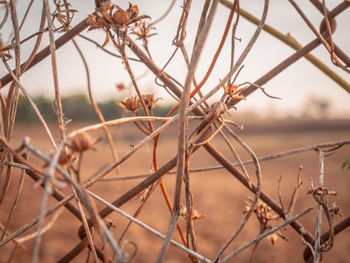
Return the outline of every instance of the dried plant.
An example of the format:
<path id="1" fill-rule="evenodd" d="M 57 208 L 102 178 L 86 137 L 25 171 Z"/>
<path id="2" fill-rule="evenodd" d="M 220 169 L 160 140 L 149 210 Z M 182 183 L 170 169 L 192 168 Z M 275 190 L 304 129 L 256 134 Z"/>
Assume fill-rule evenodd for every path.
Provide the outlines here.
<path id="1" fill-rule="evenodd" d="M 72 216 L 80 241 L 53 261 L 70 262 L 79 256 L 81 262 L 131 262 L 151 246 L 157 262 L 165 262 L 170 245 L 177 247 L 178 254 L 185 255 L 188 262 L 226 262 L 253 245 L 248 261 L 253 261 L 261 240 L 267 237 L 276 250 L 278 237 L 289 241 L 284 229 L 288 226 L 296 232 L 305 246 L 304 261 L 320 262 L 323 254 L 338 246 L 334 237 L 350 225 L 349 216 L 335 225 L 334 216 L 344 216 L 347 212 L 334 202 L 329 206 L 329 199 L 344 200 L 347 196 L 338 196 L 336 191 L 329 190 L 324 182 L 326 157 L 350 144 L 349 138 L 339 141 L 311 145 L 266 156 L 259 156 L 236 132 L 244 133 L 243 125 L 235 123 L 235 116 L 228 117 L 238 103 L 249 99 L 249 95 L 258 90 L 270 99 L 280 99 L 268 94 L 263 86 L 299 59 L 305 57 L 349 93 L 350 84 L 309 52 L 320 45 L 324 46 L 334 66 L 349 74 L 350 60 L 347 55 L 334 41 L 335 18 L 350 6 L 349 1 L 343 1 L 332 10 L 328 10 L 325 1 L 309 0 L 323 17 L 319 31 L 315 28 L 306 14 L 293 0 L 289 1 L 315 36 L 314 40 L 302 47 L 290 34 L 284 35 L 266 23 L 269 1 L 265 0 L 259 20 L 241 8 L 238 1 L 203 1 L 197 32 L 193 37 L 192 50 L 188 50 L 187 28 L 193 11 L 192 0 L 183 0 L 175 34 L 169 49 L 173 51 L 165 66 L 158 65 L 158 54 L 150 48 L 154 43 L 149 39 L 158 33 L 154 25 L 161 22 L 176 6 L 173 0 L 166 12 L 155 21 L 148 15 L 143 13 L 143 4 L 136 5 L 130 2 L 125 9 L 108 0 L 95 0 L 95 7 L 84 20 L 76 24 L 74 17 L 79 11 L 67 0 L 43 1 L 39 30 L 35 28 L 29 38 L 23 38 L 22 26 L 30 23 L 25 19 L 31 14 L 33 1 L 29 2 L 21 22 L 18 17 L 18 3 L 14 0 L 0 1 L 0 10 L 5 13 L 0 23 L 0 29 L 7 25 L 13 33 L 13 39 L 7 43 L 0 39 L 0 58 L 7 71 L 0 81 L 1 96 L 0 133 L 0 205 L 9 204 L 9 209 L 1 216 L 0 261 L 11 261 L 19 249 L 26 249 L 34 262 L 40 262 L 43 233 L 48 240 L 55 239 L 53 231 L 64 208 Z M 72 42 L 83 63 L 90 102 L 100 122 L 68 131 L 62 106 L 56 50 Z M 130 97 L 123 97 L 116 104 L 128 113 L 122 117 L 106 121 L 93 95 L 88 63 L 76 37 L 78 35 L 98 46 L 102 50 L 115 57 L 124 67 L 132 84 L 130 91 L 118 78 L 116 88 L 122 96 L 127 89 Z M 242 196 L 242 200 L 248 200 L 242 216 L 237 210 L 238 223 L 230 225 L 210 225 L 211 218 L 220 218 L 216 211 L 201 212 L 194 189 L 199 189 L 204 185 L 194 186 L 193 173 L 224 169 L 253 195 Z M 315 152 L 319 155 L 318 186 L 311 181 L 308 193 L 317 208 L 316 216 L 312 216 L 313 205 L 301 209 L 297 206 L 302 194 L 301 165 L 288 207 L 282 202 L 286 193 L 281 190 L 284 183 L 281 177 L 277 185 L 278 203 L 269 194 L 263 183 L 265 175 L 260 163 L 304 152 Z M 255 81 L 235 83 L 245 60 L 264 30 L 297 51 Z M 57 115 L 58 135 L 52 132 L 52 125 L 46 124 L 45 113 L 40 111 L 22 83 L 21 75 L 30 74 L 30 68 L 44 60 L 50 55 L 55 95 L 54 109 Z M 26 136 L 21 138 L 22 143 L 16 147 L 13 139 L 20 92 L 23 93 L 39 119 L 52 149 L 51 155 Z M 154 116 L 154 109 L 161 98 L 146 91 L 140 80 L 136 78 L 131 60 L 136 60 L 154 74 L 155 83 L 175 98 L 176 104 L 165 117 Z M 219 5 L 227 6 L 231 10 L 222 29 L 220 41 L 214 52 L 203 78 L 198 81 L 198 71 L 203 51 Z M 111 127 L 120 127 L 123 123 L 142 131 L 142 139 L 134 144 L 122 155 L 118 156 L 119 146 Z M 39 201 L 39 211 L 31 221 L 14 224 L 19 199 L 27 194 L 22 186 L 32 186 L 32 197 L 22 202 Z M 126 175 L 117 170 L 142 148 L 146 149 L 141 161 L 148 160 L 147 175 Z M 223 77 L 208 91 L 203 88 L 213 73 L 225 44 L 230 46 L 231 54 L 228 68 Z M 215 244 L 216 250 L 212 255 L 199 247 L 203 237 L 197 230 L 199 222 L 206 227 L 220 230 L 220 244 Z M 243 17 L 257 26 L 239 56 L 235 59 L 237 32 Z M 176 121 L 178 125 L 176 132 L 177 148 L 171 159 L 158 158 L 162 148 L 168 145 L 162 140 L 166 129 Z M 161 247 L 147 245 L 140 239 L 126 240 L 133 223 L 162 239 Z M 151 223 L 141 217 L 142 210 L 163 212 L 162 208 L 152 206 L 151 199 L 159 188 L 167 208 L 168 217 L 156 216 Z M 180 56 L 188 67 L 185 79 L 176 79 L 166 68 L 173 62 L 175 55 Z M 94 188 L 113 181 L 137 180 L 141 181 L 126 188 L 100 192 Z M 201 167 L 193 168 L 199 149 L 204 149 L 217 162 L 216 166 L 206 167 L 206 161 L 201 160 Z M 257 218 L 258 235 L 245 242 L 242 233 L 250 227 L 252 214 Z M 97 155 L 104 154 L 105 141 L 108 145 L 113 161 L 109 164 L 94 162 Z M 299 220 L 302 217 L 316 218 L 315 238 Z M 20 49 L 30 38 L 36 38 L 30 56 L 24 59 Z M 91 39 L 82 33 L 96 30 L 104 31 L 105 39 Z M 134 203 L 132 216 L 119 207 L 130 203 L 138 196 L 143 196 Z M 128 220 L 126 225 L 109 218 L 115 212 Z M 49 44 L 38 52 L 43 35 L 48 35 Z M 176 174 L 171 190 L 165 179 L 169 174 Z M 327 219 L 328 231 L 322 234 L 322 212 Z M 13 177 L 18 169 L 20 173 L 17 186 Z M 105 133 L 100 137 L 92 134 L 101 129 Z M 157 230 L 159 225 L 168 227 L 163 233 Z M 76 242 L 76 233 L 69 233 L 72 242 Z M 87 161 L 95 169 L 89 170 L 84 166 Z M 24 246 L 31 239 L 33 249 Z M 81 260 L 83 251 L 87 251 L 87 258 Z M 229 201 L 219 200 L 217 207 Z M 104 47 L 111 42 L 112 51 Z M 343 167 L 349 166 L 349 160 L 345 160 Z M 30 177 L 35 182 L 30 182 L 24 177 Z M 223 186 L 219 186 L 219 191 L 225 191 Z M 252 164 L 252 170 L 245 167 Z M 227 38 L 231 33 L 231 43 Z"/>

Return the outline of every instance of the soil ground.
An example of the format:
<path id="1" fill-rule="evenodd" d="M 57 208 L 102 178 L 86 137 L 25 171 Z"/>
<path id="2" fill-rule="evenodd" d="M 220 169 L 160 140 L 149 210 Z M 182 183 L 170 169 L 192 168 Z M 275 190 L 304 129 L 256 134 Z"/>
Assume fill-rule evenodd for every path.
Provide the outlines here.
<path id="1" fill-rule="evenodd" d="M 219 249 L 229 237 L 242 219 L 246 201 L 253 196 L 233 176 L 223 169 L 204 172 L 193 172 L 190 176 L 190 185 L 196 210 L 206 217 L 195 221 L 194 225 L 198 244 L 198 252 L 210 259 L 214 259 Z M 253 121 L 246 123 L 245 130 L 239 133 L 244 140 L 259 157 L 320 143 L 350 139 L 350 121 L 281 121 L 271 122 Z M 317 186 L 319 165 L 317 152 L 309 151 L 261 163 L 263 183 L 262 190 L 277 202 L 278 179 L 282 176 L 281 189 L 283 203 L 287 207 L 295 185 L 299 167 L 303 165 L 302 174 L 303 184 L 296 203 L 295 214 L 315 204 L 312 197 L 306 194 L 312 180 Z M 40 262 L 56 262 L 80 242 L 77 233 L 80 223 L 72 214 L 64 210 L 48 231 L 43 235 L 40 253 Z M 337 191 L 337 196 L 329 198 L 329 206 L 334 202 L 343 209 L 344 218 L 350 215 L 350 198 L 349 193 L 350 171 L 341 170 L 342 163 L 350 157 L 350 146 L 346 144 L 325 159 L 325 175 L 324 182 L 328 189 Z M 280 232 L 289 240 L 278 239 L 273 246 L 268 238 L 261 241 L 256 251 L 253 262 L 303 262 L 302 253 L 304 249 L 300 236 L 289 226 Z M 130 254 L 135 250 L 132 244 L 136 244 L 136 255 L 133 262 L 154 262 L 162 245 L 162 240 L 133 223 L 121 243 L 121 247 Z M 38 215 L 43 193 L 41 187 L 34 187 L 34 181 L 29 177 L 25 177 L 22 192 L 8 231 L 12 233 Z M 163 233 L 167 231 L 170 215 L 160 190 L 157 186 L 152 195 L 145 205 L 138 218 L 155 229 Z M 136 175 L 150 174 L 152 166 L 152 143 L 141 149 L 121 165 L 118 171 L 113 171 L 105 178 Z M 113 162 L 108 144 L 103 140 L 96 145 L 96 149 L 85 153 L 81 172 L 83 180 L 95 174 L 102 168 Z M 52 150 L 42 126 L 17 124 L 12 142 L 13 147 L 17 147 L 26 135 L 32 138 L 34 146 L 47 153 Z M 89 189 L 111 202 L 144 179 L 143 178 L 130 180 L 100 181 Z M 133 124 L 110 128 L 120 157 L 141 139 L 142 135 Z M 350 248 L 350 233 L 348 228 L 335 237 L 335 247 L 329 252 L 324 254 L 323 262 L 350 262 L 348 256 Z M 158 161 L 160 167 L 177 154 L 176 125 L 162 135 L 159 142 Z M 253 215 L 241 233 L 227 249 L 225 255 L 237 248 L 257 235 L 259 231 L 258 219 Z M 15 169 L 6 197 L 0 207 L 0 222 L 5 223 L 17 190 L 20 173 Z M 190 169 L 210 167 L 218 164 L 203 148 L 191 155 Z M 23 247 L 17 247 L 12 262 L 31 262 L 33 240 L 23 242 Z M 129 221 L 115 213 L 108 216 L 115 226 L 112 231 L 117 241 Z M 170 247 L 167 253 L 166 262 L 190 262 L 186 254 L 175 247 Z M 299 220 L 310 233 L 314 235 L 316 209 Z M 214 138 L 212 143 L 229 159 L 234 161 L 234 157 L 222 139 Z M 138 196 L 120 208 L 132 215 L 140 204 L 142 196 Z M 0 262 L 6 262 L 14 246 L 13 241 L 0 248 Z M 173 195 L 175 175 L 170 173 L 163 178 L 171 199 Z M 250 248 L 235 257 L 229 262 L 248 262 L 252 249 Z M 249 155 L 230 137 L 242 160 L 249 159 Z M 43 162 L 31 154 L 28 159 L 39 167 L 43 167 Z M 70 131 L 88 125 L 83 122 L 69 125 Z M 86 251 L 73 260 L 73 262 L 86 262 Z M 255 182 L 255 167 L 248 164 L 247 170 Z M 323 232 L 328 231 L 326 218 L 323 217 Z M 48 207 L 53 205 L 57 202 L 50 197 Z M 102 136 L 102 132 L 96 132 L 91 135 L 97 137 Z M 335 217 L 334 224 L 340 222 L 343 218 Z M 178 233 L 174 233 L 174 239 L 180 241 Z M 271 221 L 272 227 L 282 221 Z M 184 226 L 185 219 L 181 218 L 179 223 Z M 103 205 L 97 202 L 97 208 L 102 209 Z M 70 189 L 66 188 L 62 192 L 69 193 Z M 52 216 L 45 223 L 49 223 Z M 33 232 L 35 227 L 28 231 Z"/>

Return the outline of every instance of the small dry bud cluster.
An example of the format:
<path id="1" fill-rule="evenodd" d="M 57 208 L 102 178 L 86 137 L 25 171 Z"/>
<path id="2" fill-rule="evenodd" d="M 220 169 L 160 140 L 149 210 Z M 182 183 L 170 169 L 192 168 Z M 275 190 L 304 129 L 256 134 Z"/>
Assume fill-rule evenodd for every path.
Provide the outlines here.
<path id="1" fill-rule="evenodd" d="M 82 133 L 78 135 L 73 139 L 71 144 L 70 147 L 74 152 L 82 152 L 86 151 L 90 149 L 94 149 L 94 147 L 93 147 L 96 143 L 96 141 L 93 142 L 90 137 L 87 133 Z"/>
<path id="2" fill-rule="evenodd" d="M 134 113 L 139 110 L 142 105 L 141 101 L 135 96 L 131 96 L 124 101 L 122 101 L 118 104 L 117 105 L 124 109 L 133 113 Z M 141 96 L 146 106 L 146 108 L 151 109 L 155 107 L 157 101 L 161 99 L 159 98 L 155 98 L 154 94 L 146 94 Z"/>
<path id="3" fill-rule="evenodd" d="M 125 10 L 116 5 L 114 5 L 109 1 L 96 1 L 96 14 L 89 14 L 89 18 L 90 26 L 89 30 L 104 28 L 108 29 L 114 26 L 120 27 L 129 24 L 130 20 L 136 18 L 139 12 L 137 5 L 133 5 L 129 2 L 129 8 Z"/>
<path id="4" fill-rule="evenodd" d="M 255 214 L 260 224 L 260 229 L 261 233 L 265 232 L 271 229 L 272 227 L 269 223 L 270 220 L 274 220 L 279 218 L 272 214 L 272 209 L 265 203 L 259 200 L 253 209 L 253 211 Z M 286 237 L 282 235 L 280 231 L 277 231 L 270 235 L 269 234 L 269 239 L 271 243 L 274 247 L 278 238 L 280 237 L 285 240 L 287 240 L 287 238 Z M 253 202 L 253 201 L 250 197 L 248 202 L 247 200 L 246 202 L 246 206 L 244 210 L 243 211 L 244 215 L 246 212 L 247 214 L 250 209 Z"/>

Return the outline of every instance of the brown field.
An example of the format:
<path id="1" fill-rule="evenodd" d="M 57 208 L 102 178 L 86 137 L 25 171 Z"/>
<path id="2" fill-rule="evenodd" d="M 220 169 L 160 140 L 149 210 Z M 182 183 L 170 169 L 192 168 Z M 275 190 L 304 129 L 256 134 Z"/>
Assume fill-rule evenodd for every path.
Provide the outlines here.
<path id="1" fill-rule="evenodd" d="M 204 214 L 206 218 L 195 221 L 195 227 L 200 253 L 212 259 L 243 217 L 242 212 L 245 206 L 244 201 L 253 196 L 231 175 L 223 169 L 207 172 L 191 173 L 190 181 L 195 207 L 199 213 Z M 349 121 L 295 122 L 278 121 L 274 123 L 248 123 L 242 137 L 258 156 L 263 156 L 313 144 L 348 139 L 350 134 Z M 263 190 L 276 201 L 278 200 L 277 190 L 278 180 L 282 174 L 281 193 L 286 207 L 295 185 L 299 166 L 303 166 L 302 177 L 303 183 L 295 209 L 295 214 L 315 204 L 311 195 L 306 195 L 311 178 L 317 186 L 318 170 L 318 155 L 315 150 L 261 163 L 263 182 Z M 79 242 L 77 231 L 81 223 L 67 211 L 63 211 L 54 224 L 43 236 L 40 254 L 40 262 L 56 262 Z M 329 204 L 335 201 L 343 210 L 344 217 L 349 216 L 350 200 L 349 192 L 350 172 L 341 169 L 341 164 L 350 157 L 350 146 L 345 145 L 325 159 L 325 185 L 331 190 L 335 190 L 338 196 L 329 198 Z M 288 227 L 281 232 L 289 241 L 278 239 L 274 247 L 268 239 L 261 242 L 256 252 L 254 262 L 303 262 L 302 255 L 304 248 L 300 238 L 292 228 Z M 38 213 L 43 192 L 41 188 L 33 188 L 34 181 L 26 176 L 21 196 L 9 228 L 11 233 L 35 217 Z M 133 224 L 123 239 L 137 243 L 138 250 L 133 262 L 154 262 L 161 247 L 163 241 L 137 225 Z M 167 230 L 170 215 L 160 191 L 157 186 L 138 218 L 164 234 Z M 147 174 L 151 173 L 151 159 L 152 143 L 140 150 L 120 166 L 120 170 L 111 173 L 107 177 Z M 105 166 L 112 163 L 109 147 L 103 140 L 97 145 L 95 150 L 85 154 L 82 173 L 85 180 Z M 117 181 L 102 181 L 91 187 L 92 191 L 110 201 L 115 200 L 133 186 L 139 183 L 142 179 Z M 50 145 L 42 127 L 17 124 L 12 142 L 15 147 L 19 145 L 24 136 L 32 137 L 34 146 L 46 152 L 50 150 Z M 132 124 L 111 128 L 120 157 L 143 136 Z M 349 262 L 348 256 L 350 248 L 350 233 L 348 228 L 336 236 L 334 249 L 324 255 L 323 262 Z M 176 126 L 162 135 L 159 144 L 159 167 L 176 154 Z M 242 232 L 226 251 L 227 253 L 237 248 L 257 235 L 259 231 L 258 221 L 253 215 Z M 19 173 L 15 172 L 5 199 L 1 205 L 0 221 L 5 222 L 17 188 Z M 202 148 L 193 154 L 190 164 L 191 169 L 216 165 L 216 161 Z M 33 240 L 23 243 L 23 248 L 17 248 L 13 262 L 31 262 Z M 114 212 L 108 217 L 116 225 L 112 231 L 117 241 L 128 221 Z M 184 252 L 174 247 L 170 247 L 167 254 L 166 262 L 190 262 Z M 314 235 L 315 210 L 299 221 Z M 213 142 L 230 160 L 235 160 L 223 140 L 215 138 Z M 132 215 L 140 203 L 140 197 L 130 201 L 120 208 Z M 0 248 L 0 262 L 6 262 L 14 245 L 12 242 Z M 164 181 L 172 198 L 175 178 L 174 174 L 168 174 Z M 248 262 L 251 248 L 233 258 L 230 262 Z M 72 262 L 86 262 L 87 254 L 86 250 Z M 31 154 L 29 160 L 37 165 L 42 166 L 42 162 Z M 87 125 L 81 123 L 68 126 L 71 130 Z M 242 159 L 248 158 L 247 154 L 237 147 Z M 253 179 L 254 168 L 250 164 L 247 169 Z M 323 231 L 327 231 L 327 220 L 323 218 Z M 125 244 L 125 249 L 131 253 L 132 247 Z M 50 197 L 49 207 L 57 201 Z M 179 236 L 175 232 L 174 239 L 180 241 Z M 99 210 L 103 207 L 101 203 L 96 203 Z M 343 218 L 335 218 L 336 224 Z M 92 136 L 101 136 L 100 132 Z M 64 189 L 65 194 L 71 189 Z"/>

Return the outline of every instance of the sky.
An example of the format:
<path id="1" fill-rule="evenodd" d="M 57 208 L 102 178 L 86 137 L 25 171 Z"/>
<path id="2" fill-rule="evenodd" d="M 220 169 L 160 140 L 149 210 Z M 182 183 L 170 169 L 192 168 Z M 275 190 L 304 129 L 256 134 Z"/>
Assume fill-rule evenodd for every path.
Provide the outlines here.
<path id="1" fill-rule="evenodd" d="M 311 110 L 309 102 L 326 101 L 329 105 L 330 117 L 350 118 L 350 95 L 306 60 L 302 58 L 266 84 L 263 88 L 270 94 L 281 98 L 281 100 L 275 100 L 267 97 L 260 91 L 255 92 L 237 105 L 237 111 L 254 113 L 264 116 L 300 116 Z M 95 45 L 80 38 L 75 38 L 84 53 L 90 70 L 93 96 L 99 101 L 112 99 L 118 102 L 134 94 L 133 88 L 121 92 L 116 89 L 116 84 L 122 83 L 127 87 L 131 86 L 131 81 L 121 61 L 99 50 Z M 244 67 L 236 80 L 236 84 L 255 81 L 295 51 L 263 31 L 244 63 Z M 81 59 L 72 43 L 68 43 L 57 51 L 58 74 L 60 90 L 62 95 L 81 93 L 87 94 L 86 73 Z M 271 0 L 266 23 L 285 33 L 291 33 L 303 46 L 314 39 L 314 35 L 288 1 Z M 182 10 L 182 1 L 176 1 L 172 10 L 164 20 L 154 25 L 154 36 L 149 39 L 149 48 L 157 67 L 163 67 L 175 48 L 172 44 Z M 50 57 L 23 74 L 21 81 L 31 96 L 54 96 L 54 89 Z M 221 38 L 230 9 L 219 4 L 195 77 L 199 82 L 204 76 Z M 160 87 L 155 84 L 154 75 L 138 62 L 130 62 L 143 93 L 153 93 L 162 98 L 161 103 L 174 103 L 173 99 Z M 226 44 L 210 77 L 203 89 L 204 94 L 217 84 L 229 72 L 230 60 L 230 38 Z M 350 54 L 350 38 L 347 33 L 350 20 L 350 8 L 337 17 L 337 29 L 333 37 L 334 41 L 348 54 Z M 188 22 L 185 47 L 191 52 L 202 7 L 204 1 L 195 0 L 192 4 Z M 141 14 L 148 14 L 153 21 L 160 17 L 167 9 L 171 1 L 134 0 L 132 4 L 137 4 Z M 241 17 L 236 35 L 241 41 L 236 43 L 236 59 L 245 47 L 257 27 Z M 21 39 L 37 31 L 39 27 L 42 1 L 35 1 L 21 33 Z M 90 13 L 94 12 L 94 1 L 70 0 L 72 8 L 79 11 L 74 17 L 72 25 L 76 25 Z M 187 68 L 179 52 L 165 70 L 182 83 L 186 80 Z M 330 61 L 330 57 L 324 47 L 321 45 L 311 52 L 347 81 L 350 82 L 350 74 L 336 67 Z M 322 19 L 321 14 L 307 1 L 297 1 L 317 29 Z M 260 18 L 264 1 L 250 1 L 244 0 L 239 2 L 242 8 Z M 82 33 L 102 44 L 105 36 L 101 29 Z M 10 19 L 1 33 L 3 41 L 7 43 L 11 36 Z M 23 61 L 28 57 L 33 40 L 22 46 L 21 52 Z M 17 1 L 19 19 L 23 17 L 27 1 Z M 112 1 L 125 10 L 128 6 L 128 1 Z M 327 0 L 327 4 L 330 10 L 341 1 Z M 113 45 L 107 44 L 106 48 L 115 53 L 117 52 Z M 6 69 L 0 65 L 0 77 L 6 73 Z M 40 50 L 49 43 L 46 35 Z M 222 93 L 215 96 L 210 102 L 218 100 Z M 0 9 L 0 17 L 3 17 L 4 9 Z M 6 88 L 1 91 L 6 93 Z"/>

